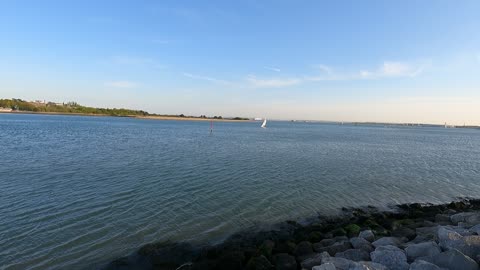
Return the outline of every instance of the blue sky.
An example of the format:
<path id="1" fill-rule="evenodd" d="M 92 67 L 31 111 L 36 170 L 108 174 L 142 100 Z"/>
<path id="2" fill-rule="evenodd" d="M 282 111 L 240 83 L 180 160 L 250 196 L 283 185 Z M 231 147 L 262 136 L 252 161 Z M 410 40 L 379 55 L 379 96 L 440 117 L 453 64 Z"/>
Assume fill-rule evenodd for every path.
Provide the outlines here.
<path id="1" fill-rule="evenodd" d="M 310 119 L 348 121 L 442 122 L 480 124 L 480 1 L 195 1 L 18 1 L 0 1 L 0 96 L 4 98 L 43 99 L 62 102 L 73 100 L 86 105 L 143 109 L 155 113 L 264 117 L 284 119 Z"/>

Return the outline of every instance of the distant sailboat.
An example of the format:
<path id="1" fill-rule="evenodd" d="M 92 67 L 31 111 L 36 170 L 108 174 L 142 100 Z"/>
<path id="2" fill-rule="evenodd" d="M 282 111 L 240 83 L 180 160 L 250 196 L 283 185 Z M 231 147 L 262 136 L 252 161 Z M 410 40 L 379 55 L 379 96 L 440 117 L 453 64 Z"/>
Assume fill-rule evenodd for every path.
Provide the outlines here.
<path id="1" fill-rule="evenodd" d="M 262 128 L 266 128 L 267 119 L 265 118 L 261 126 Z"/>

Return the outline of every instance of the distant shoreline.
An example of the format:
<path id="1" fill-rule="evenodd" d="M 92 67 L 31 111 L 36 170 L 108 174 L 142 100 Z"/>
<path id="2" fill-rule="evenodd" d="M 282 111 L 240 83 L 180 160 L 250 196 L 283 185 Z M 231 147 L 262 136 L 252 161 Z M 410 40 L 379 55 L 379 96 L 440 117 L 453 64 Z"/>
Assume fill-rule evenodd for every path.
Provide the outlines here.
<path id="1" fill-rule="evenodd" d="M 28 114 L 51 115 L 55 115 L 78 116 L 84 116 L 103 117 L 107 117 L 130 118 L 142 119 L 157 120 L 164 120 L 187 121 L 204 121 L 227 122 L 249 122 L 254 121 L 249 119 L 247 120 L 237 120 L 225 118 L 226 119 L 218 119 L 202 118 L 190 117 L 168 116 L 143 116 L 133 115 L 119 116 L 104 114 L 96 114 L 76 113 L 54 112 L 44 112 L 22 111 L 0 111 L 0 114 Z"/>

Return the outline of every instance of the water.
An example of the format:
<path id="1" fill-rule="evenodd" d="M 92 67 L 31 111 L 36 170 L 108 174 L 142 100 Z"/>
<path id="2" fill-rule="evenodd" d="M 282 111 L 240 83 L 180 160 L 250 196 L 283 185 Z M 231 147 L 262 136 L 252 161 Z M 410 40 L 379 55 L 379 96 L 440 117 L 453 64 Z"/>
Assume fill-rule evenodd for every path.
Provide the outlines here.
<path id="1" fill-rule="evenodd" d="M 384 205 L 409 202 L 446 202 L 462 196 L 478 196 L 480 189 L 480 130 L 408 127 L 388 128 L 383 127 L 283 122 L 269 121 L 267 130 L 259 128 L 260 123 L 216 123 L 213 135 L 209 134 L 210 124 L 206 122 L 162 121 L 123 118 L 0 114 L 0 269 L 84 269 L 97 268 L 115 258 L 127 255 L 146 243 L 159 240 L 218 241 L 236 231 L 253 226 L 266 225 L 289 219 L 300 219 L 322 213 L 334 213 L 342 206 Z"/>

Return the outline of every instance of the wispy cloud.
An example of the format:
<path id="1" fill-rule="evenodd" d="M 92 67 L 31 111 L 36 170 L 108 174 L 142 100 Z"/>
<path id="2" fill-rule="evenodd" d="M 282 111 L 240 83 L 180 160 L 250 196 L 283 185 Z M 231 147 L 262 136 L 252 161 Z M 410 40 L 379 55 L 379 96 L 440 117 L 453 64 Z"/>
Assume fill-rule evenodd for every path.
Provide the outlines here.
<path id="1" fill-rule="evenodd" d="M 206 76 L 198 75 L 184 72 L 183 75 L 189 78 L 208 81 L 215 83 L 224 84 L 231 84 L 231 82 L 224 80 L 214 78 Z"/>
<path id="2" fill-rule="evenodd" d="M 281 72 L 282 71 L 278 68 L 272 67 L 264 67 L 264 69 L 265 69 L 277 72 Z"/>
<path id="3" fill-rule="evenodd" d="M 298 78 L 278 78 L 260 79 L 253 75 L 249 75 L 246 79 L 252 87 L 257 88 L 274 88 L 290 86 L 298 84 L 302 82 L 302 80 Z"/>
<path id="4" fill-rule="evenodd" d="M 404 62 L 385 61 L 378 69 L 371 71 L 367 70 L 363 70 L 359 73 L 361 78 L 368 79 L 372 79 L 386 77 L 414 77 L 420 74 L 424 71 L 428 64 L 427 63 L 413 64 Z"/>
<path id="5" fill-rule="evenodd" d="M 103 84 L 108 87 L 121 88 L 135 88 L 139 86 L 140 85 L 134 82 L 128 81 L 109 81 L 111 82 L 107 82 Z"/>

